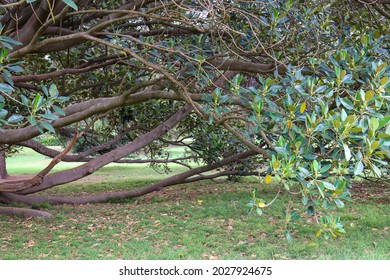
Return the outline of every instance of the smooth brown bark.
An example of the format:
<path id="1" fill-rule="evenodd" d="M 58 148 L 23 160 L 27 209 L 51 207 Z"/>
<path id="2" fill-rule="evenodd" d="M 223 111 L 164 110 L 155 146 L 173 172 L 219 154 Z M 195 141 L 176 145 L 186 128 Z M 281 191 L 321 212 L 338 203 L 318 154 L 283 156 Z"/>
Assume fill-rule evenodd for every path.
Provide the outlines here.
<path id="1" fill-rule="evenodd" d="M 100 168 L 110 163 L 123 158 L 130 154 L 135 152 L 149 144 L 163 135 L 170 130 L 183 119 L 192 111 L 192 107 L 186 105 L 161 124 L 149 132 L 146 133 L 137 138 L 132 142 L 93 159 L 87 163 L 71 169 L 50 174 L 44 177 L 41 184 L 20 192 L 23 194 L 29 194 L 37 192 L 59 185 L 74 181 L 89 175 L 93 173 Z"/>
<path id="2" fill-rule="evenodd" d="M 59 118 L 51 123 L 54 128 L 58 128 L 73 124 L 93 116 L 128 105 L 136 104 L 150 100 L 163 98 L 176 100 L 180 100 L 182 99 L 172 92 L 158 91 L 145 91 L 143 92 L 137 93 L 127 96 L 126 92 L 121 96 L 102 98 L 98 98 L 70 105 L 64 109 L 66 116 Z M 24 141 L 29 140 L 41 134 L 37 128 L 33 126 L 27 126 L 27 127 L 16 129 L 6 129 L 0 130 L 0 144 L 17 144 Z M 192 100 L 200 100 L 203 95 L 194 95 Z"/>
<path id="3" fill-rule="evenodd" d="M 145 187 L 128 191 L 110 192 L 92 195 L 73 197 L 49 196 L 26 196 L 18 194 L 8 193 L 0 193 L 0 197 L 13 201 L 33 205 L 39 203 L 48 202 L 56 204 L 61 204 L 65 203 L 72 204 L 79 204 L 92 203 L 105 202 L 111 199 L 120 198 L 132 198 L 142 196 L 152 192 L 158 191 L 167 187 L 184 183 L 197 181 L 203 179 L 200 177 L 193 177 L 205 172 L 211 171 L 231 163 L 242 160 L 257 154 L 255 151 L 250 150 L 245 152 L 232 156 L 218 162 L 189 170 L 185 172 L 164 179 Z M 208 179 L 215 178 L 215 176 L 207 175 L 203 178 Z M 227 172 L 220 175 L 229 175 L 231 172 Z"/>
<path id="4" fill-rule="evenodd" d="M 111 140 L 104 143 L 100 145 L 87 150 L 79 154 L 73 155 L 65 155 L 61 160 L 65 162 L 88 162 L 94 159 L 96 157 L 88 157 L 92 155 L 92 154 L 115 145 L 119 140 L 123 139 L 123 138 L 127 131 L 119 134 Z M 41 144 L 34 140 L 29 140 L 18 144 L 21 146 L 30 148 L 42 155 L 53 158 L 57 156 L 60 152 L 56 150 L 47 147 Z M 195 156 L 187 156 L 189 157 L 184 157 L 164 159 L 123 159 L 115 161 L 115 163 L 178 163 L 183 160 L 188 160 L 198 158 Z"/>
<path id="5" fill-rule="evenodd" d="M 0 179 L 4 179 L 8 176 L 6 166 L 5 152 L 3 148 L 2 150 L 0 145 Z"/>

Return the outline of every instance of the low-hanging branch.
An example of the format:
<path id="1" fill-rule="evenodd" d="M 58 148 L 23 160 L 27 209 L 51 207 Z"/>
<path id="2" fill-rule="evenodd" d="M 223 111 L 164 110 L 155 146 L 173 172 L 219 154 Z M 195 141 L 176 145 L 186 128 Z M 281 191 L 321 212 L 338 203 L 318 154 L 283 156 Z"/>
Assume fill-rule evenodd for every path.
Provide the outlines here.
<path id="1" fill-rule="evenodd" d="M 150 131 L 138 137 L 133 141 L 125 145 L 106 153 L 91 160 L 89 162 L 74 168 L 50 174 L 44 177 L 40 184 L 20 192 L 22 194 L 31 194 L 59 185 L 74 181 L 94 173 L 95 171 L 108 164 L 121 159 L 137 151 L 159 138 L 170 130 L 190 113 L 192 110 L 191 106 L 185 105 L 165 121 Z"/>
<path id="2" fill-rule="evenodd" d="M 100 145 L 85 151 L 80 154 L 72 155 L 65 155 L 62 159 L 63 162 L 88 162 L 94 159 L 96 157 L 89 157 L 90 155 L 113 145 L 123 138 L 122 134 L 126 133 L 121 133 L 111 140 Z M 183 161 L 192 160 L 200 157 L 196 156 L 186 156 L 188 157 L 183 157 L 163 159 L 122 159 L 114 161 L 114 163 L 169 163 L 174 163 L 178 164 L 183 165 Z M 53 158 L 57 156 L 60 152 L 56 150 L 47 147 L 34 140 L 30 140 L 22 142 L 18 145 L 30 148 L 42 155 Z M 184 165 L 187 167 L 189 165 Z"/>
<path id="3" fill-rule="evenodd" d="M 199 174 L 214 170 L 216 169 L 240 160 L 257 155 L 256 151 L 250 150 L 231 156 L 220 161 L 186 171 L 159 181 L 145 187 L 126 191 L 108 192 L 98 194 L 73 197 L 75 196 L 40 196 L 32 195 L 28 196 L 10 193 L 0 193 L 0 196 L 11 201 L 32 205 L 45 202 L 56 204 L 62 204 L 66 203 L 71 204 L 80 204 L 105 202 L 111 199 L 120 198 L 133 198 L 145 195 L 146 194 L 160 190 L 167 187 L 189 182 L 192 182 L 200 180 Z M 203 175 L 205 179 L 214 178 L 209 175 Z M 229 171 L 225 173 L 221 173 L 221 176 L 229 175 Z"/>
<path id="4" fill-rule="evenodd" d="M 68 154 L 77 141 L 82 135 L 82 133 L 76 133 L 73 139 L 69 141 L 64 150 L 58 153 L 48 165 L 48 166 L 41 171 L 30 179 L 14 180 L 4 179 L 6 180 L 0 180 L 0 192 L 19 192 L 40 184 L 45 176 L 60 162 L 62 158 Z"/>

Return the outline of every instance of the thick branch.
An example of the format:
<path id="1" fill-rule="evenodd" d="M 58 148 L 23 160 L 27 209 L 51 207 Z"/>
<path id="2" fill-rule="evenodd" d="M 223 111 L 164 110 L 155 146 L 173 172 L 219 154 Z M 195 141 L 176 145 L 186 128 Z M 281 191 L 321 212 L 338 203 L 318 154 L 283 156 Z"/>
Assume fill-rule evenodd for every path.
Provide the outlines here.
<path id="1" fill-rule="evenodd" d="M 45 196 L 26 196 L 8 193 L 0 193 L 0 196 L 2 196 L 13 201 L 29 204 L 33 204 L 45 202 L 55 203 L 59 204 L 63 203 L 78 204 L 82 204 L 96 202 L 105 202 L 111 199 L 118 198 L 132 198 L 142 196 L 149 193 L 161 190 L 166 187 L 184 183 L 188 178 L 205 172 L 210 171 L 234 162 L 243 159 L 253 156 L 257 154 L 255 151 L 250 150 L 245 152 L 235 155 L 218 162 L 200 167 L 175 175 L 152 184 L 149 186 L 133 190 L 116 192 L 103 193 L 101 194 L 73 197 Z M 192 180 L 188 180 L 189 183 Z"/>
<path id="2" fill-rule="evenodd" d="M 61 160 L 71 149 L 73 147 L 77 140 L 83 133 L 77 133 L 74 137 L 68 144 L 63 151 L 59 152 L 48 165 L 48 166 L 41 171 L 36 175 L 30 179 L 19 180 L 15 180 L 3 182 L 2 183 L 0 179 L 0 191 L 5 192 L 19 192 L 26 189 L 30 188 L 41 183 L 43 179 Z"/>
<path id="3" fill-rule="evenodd" d="M 149 132 L 137 138 L 132 142 L 124 146 L 111 151 L 92 160 L 87 163 L 69 170 L 62 171 L 47 175 L 39 186 L 36 186 L 21 192 L 23 194 L 28 194 L 41 191 L 52 187 L 74 181 L 89 175 L 93 173 L 100 168 L 110 163 L 121 159 L 132 153 L 133 153 L 144 147 L 160 137 L 171 129 L 189 114 L 192 109 L 189 105 L 187 105 L 179 110 L 167 120 Z"/>
<path id="4" fill-rule="evenodd" d="M 121 96 L 105 98 L 98 98 L 70 105 L 64 109 L 66 115 L 65 117 L 61 117 L 51 123 L 51 124 L 55 129 L 79 122 L 94 115 L 99 114 L 128 105 L 135 104 L 154 99 L 164 98 L 174 100 L 183 100 L 178 96 L 172 92 L 158 91 L 146 91 L 130 95 L 128 95 L 131 89 Z M 35 126 L 29 126 L 18 129 L 6 129 L 0 130 L 0 144 L 16 144 L 33 138 L 41 134 Z M 192 100 L 200 101 L 203 96 L 199 94 L 197 95 L 190 95 Z"/>

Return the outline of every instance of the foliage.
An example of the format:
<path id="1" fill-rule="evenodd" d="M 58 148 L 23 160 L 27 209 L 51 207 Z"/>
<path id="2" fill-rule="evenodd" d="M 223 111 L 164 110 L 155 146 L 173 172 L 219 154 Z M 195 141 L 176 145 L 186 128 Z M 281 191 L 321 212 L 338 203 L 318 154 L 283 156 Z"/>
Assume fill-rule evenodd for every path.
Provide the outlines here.
<path id="1" fill-rule="evenodd" d="M 46 134 L 45 136 L 45 134 L 43 135 L 37 139 L 38 142 L 43 145 L 48 146 L 63 146 L 63 142 L 57 137 L 54 135 Z"/>
<path id="2" fill-rule="evenodd" d="M 32 26 L 20 27 L 20 37 L 13 33 L 10 11 L 3 12 L 7 35 L 0 37 L 4 81 L 0 84 L 0 119 L 6 135 L 21 131 L 32 139 L 38 133 L 48 132 L 61 134 L 67 141 L 79 136 L 73 151 L 81 155 L 91 151 L 83 160 L 93 162 L 86 169 L 95 170 L 101 167 L 98 161 L 107 163 L 144 154 L 152 159 L 170 159 L 169 145 L 187 146 L 190 154 L 200 163 L 211 166 L 251 148 L 258 156 L 232 162 L 222 167 L 225 173 L 215 170 L 216 174 L 244 175 L 249 172 L 263 174 L 262 183 L 278 185 L 277 195 L 271 200 L 265 199 L 261 191 L 255 190 L 248 205 L 251 212 L 261 215 L 284 193 L 298 196 L 304 208 L 302 213 L 288 203 L 283 215 L 285 235 L 289 241 L 296 222 L 304 213 L 315 219 L 318 227 L 317 235 L 338 237 L 346 232 L 335 213 L 350 197 L 351 180 L 360 177 L 388 180 L 390 149 L 390 83 L 388 13 L 389 5 L 382 0 L 364 4 L 360 1 L 302 1 L 281 0 L 277 1 L 200 1 L 126 3 L 122 1 L 92 1 L 78 5 L 72 1 L 62 1 L 51 8 L 51 1 L 30 1 L 38 11 L 49 11 L 41 28 L 31 30 Z M 177 121 L 177 127 L 146 142 L 143 137 L 151 135 L 184 105 L 189 104 L 195 113 Z M 142 138 L 144 142 L 136 150 L 123 155 L 123 151 Z M 81 166 L 69 177 L 70 181 L 86 176 Z M 188 180 L 205 177 L 205 174 L 196 174 Z M 20 144 L 12 139 L 5 144 Z M 63 28 L 58 32 L 57 19 Z M 14 83 L 18 79 L 29 84 Z"/>

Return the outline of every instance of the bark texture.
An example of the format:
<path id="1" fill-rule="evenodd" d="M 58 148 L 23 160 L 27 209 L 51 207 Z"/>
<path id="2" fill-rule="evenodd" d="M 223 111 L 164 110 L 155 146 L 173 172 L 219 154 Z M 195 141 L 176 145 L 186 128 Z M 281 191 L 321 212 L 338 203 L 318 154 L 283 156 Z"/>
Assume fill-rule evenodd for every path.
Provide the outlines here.
<path id="1" fill-rule="evenodd" d="M 0 148 L 0 180 L 3 179 L 4 179 L 8 176 L 6 166 L 5 152 L 4 150 Z"/>

